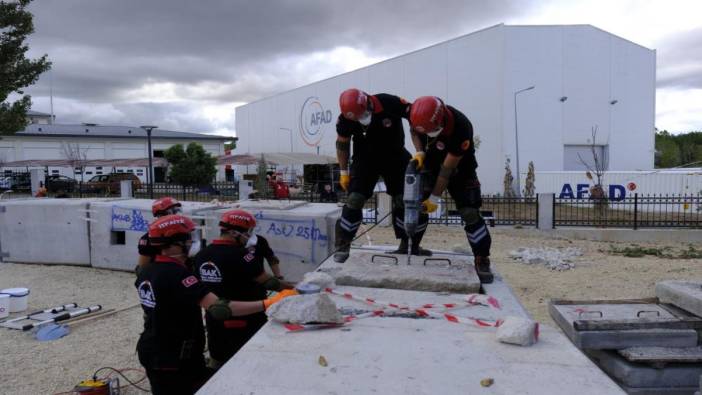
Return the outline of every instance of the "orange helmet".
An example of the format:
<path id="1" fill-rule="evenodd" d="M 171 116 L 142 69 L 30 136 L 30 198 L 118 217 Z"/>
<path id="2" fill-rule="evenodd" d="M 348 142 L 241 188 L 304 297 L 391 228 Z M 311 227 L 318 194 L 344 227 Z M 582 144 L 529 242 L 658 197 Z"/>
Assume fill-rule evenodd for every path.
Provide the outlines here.
<path id="1" fill-rule="evenodd" d="M 369 107 L 369 95 L 358 89 L 346 89 L 340 96 L 339 101 L 341 114 L 347 119 L 354 121 L 358 121 L 366 116 L 370 114 Z"/>
<path id="2" fill-rule="evenodd" d="M 186 216 L 177 214 L 169 214 L 156 219 L 149 227 L 148 236 L 151 244 L 157 246 L 163 246 L 178 242 L 186 241 L 191 239 L 191 232 L 195 230 L 195 223 Z"/>
<path id="3" fill-rule="evenodd" d="M 256 221 L 253 215 L 246 211 L 240 209 L 236 209 L 225 212 L 222 216 L 219 225 L 221 228 L 229 230 L 235 230 L 244 233 L 252 233 L 256 225 Z"/>
<path id="4" fill-rule="evenodd" d="M 180 212 L 180 209 L 174 211 L 174 208 L 178 208 L 182 207 L 181 203 L 177 200 L 171 197 L 164 197 L 156 200 L 152 205 L 152 212 L 155 217 L 158 217 L 170 214 L 176 214 Z"/>
<path id="5" fill-rule="evenodd" d="M 418 133 L 429 135 L 431 137 L 435 137 L 443 130 L 443 122 L 446 111 L 445 105 L 438 97 L 432 96 L 424 96 L 415 100 L 411 107 L 410 114 L 410 123 L 412 130 Z"/>

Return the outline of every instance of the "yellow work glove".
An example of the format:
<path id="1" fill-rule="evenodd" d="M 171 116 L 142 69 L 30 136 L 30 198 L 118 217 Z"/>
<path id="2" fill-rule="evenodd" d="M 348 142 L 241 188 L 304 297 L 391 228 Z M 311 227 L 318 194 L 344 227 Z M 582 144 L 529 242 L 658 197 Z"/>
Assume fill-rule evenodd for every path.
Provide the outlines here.
<path id="1" fill-rule="evenodd" d="M 347 170 L 341 170 L 340 173 L 340 185 L 344 191 L 348 191 L 348 190 L 350 183 L 350 176 Z"/>
<path id="2" fill-rule="evenodd" d="M 266 310 L 272 305 L 287 297 L 296 295 L 300 295 L 299 294 L 296 290 L 292 289 L 286 289 L 279 292 L 275 295 L 271 297 L 264 300 L 263 302 Z"/>
<path id="3" fill-rule="evenodd" d="M 417 162 L 417 169 L 421 169 L 423 166 L 426 155 L 426 153 L 422 151 L 419 151 L 415 153 L 415 154 L 412 158 L 412 160 L 416 160 Z"/>
<path id="4" fill-rule="evenodd" d="M 422 202 L 423 210 L 424 213 L 431 213 L 437 210 L 440 197 L 436 196 L 432 194 L 429 198 Z"/>

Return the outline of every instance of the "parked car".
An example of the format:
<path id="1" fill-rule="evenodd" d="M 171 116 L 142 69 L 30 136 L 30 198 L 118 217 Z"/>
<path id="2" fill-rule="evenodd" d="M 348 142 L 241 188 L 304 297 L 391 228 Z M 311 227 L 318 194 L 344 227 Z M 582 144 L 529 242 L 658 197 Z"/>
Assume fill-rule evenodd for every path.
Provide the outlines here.
<path id="1" fill-rule="evenodd" d="M 46 177 L 45 186 L 49 192 L 54 192 L 63 191 L 69 193 L 73 192 L 77 190 L 77 181 L 69 177 L 64 176 L 60 175 L 51 175 Z"/>
<path id="2" fill-rule="evenodd" d="M 132 173 L 113 173 L 105 175 L 98 175 L 93 177 L 81 186 L 81 192 L 104 194 L 118 194 L 121 188 L 120 183 L 124 180 L 128 180 L 132 181 L 132 187 L 136 192 L 141 186 L 141 182 L 137 176 Z"/>
<path id="3" fill-rule="evenodd" d="M 0 178 L 0 189 L 5 190 L 11 189 L 15 191 L 29 191 L 31 188 L 31 178 L 30 173 L 14 173 Z"/>

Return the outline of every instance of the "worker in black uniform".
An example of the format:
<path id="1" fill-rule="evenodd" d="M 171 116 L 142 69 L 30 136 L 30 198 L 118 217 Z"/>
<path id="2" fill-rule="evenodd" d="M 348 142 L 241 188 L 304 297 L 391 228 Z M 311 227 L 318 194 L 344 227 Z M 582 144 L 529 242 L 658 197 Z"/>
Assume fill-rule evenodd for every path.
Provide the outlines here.
<path id="1" fill-rule="evenodd" d="M 139 273 L 135 283 L 144 313 L 144 329 L 137 344 L 137 350 L 140 362 L 144 366 L 153 394 L 193 394 L 210 377 L 210 372 L 206 367 L 204 357 L 205 336 L 200 307 L 204 308 L 212 316 L 223 321 L 235 316 L 245 316 L 261 312 L 277 301 L 292 294 L 284 291 L 272 298 L 247 301 L 231 301 L 217 296 L 209 291 L 185 265 L 189 249 L 192 244 L 191 234 L 196 225 L 188 218 L 181 215 L 167 215 L 156 220 L 149 228 L 150 243 L 160 250 L 152 264 L 147 264 Z"/>
<path id="2" fill-rule="evenodd" d="M 478 165 L 476 160 L 472 124 L 466 116 L 455 108 L 444 104 L 442 100 L 433 96 L 419 97 L 412 105 L 410 112 L 410 125 L 413 143 L 417 151 L 415 158 L 430 176 L 431 191 L 427 199 L 423 201 L 424 210 L 429 213 L 433 212 L 437 209 L 439 200 L 446 188 L 455 201 L 458 210 L 465 225 L 464 229 L 474 255 L 474 262 L 477 273 L 482 283 L 491 283 L 493 279 L 489 259 L 491 243 L 491 237 L 485 222 L 480 213 L 480 208 L 482 203 L 480 185 L 476 171 Z"/>
<path id="3" fill-rule="evenodd" d="M 268 290 L 279 291 L 293 287 L 264 271 L 263 262 L 265 258 L 275 257 L 266 240 L 253 233 L 256 223 L 255 218 L 245 210 L 236 209 L 225 212 L 220 219 L 220 238 L 215 240 L 196 255 L 194 259 L 195 275 L 214 293 L 226 299 L 248 301 L 264 299 Z M 207 333 L 210 356 L 210 367 L 217 369 L 233 356 L 268 320 L 263 311 L 253 314 L 221 321 L 206 312 Z"/>
<path id="4" fill-rule="evenodd" d="M 182 204 L 177 200 L 170 197 L 164 197 L 154 201 L 152 205 L 152 213 L 155 219 L 170 214 L 178 214 L 182 212 Z M 138 247 L 139 257 L 135 271 L 139 270 L 149 263 L 153 261 L 156 256 L 159 252 L 159 249 L 150 244 L 147 231 L 139 240 Z"/>
<path id="5" fill-rule="evenodd" d="M 408 119 L 410 103 L 399 97 L 383 93 L 374 95 L 370 95 L 358 89 L 348 89 L 340 95 L 340 113 L 337 123 L 337 157 L 341 170 L 340 185 L 349 195 L 342 211 L 342 215 L 336 226 L 336 251 L 334 258 L 336 262 L 343 262 L 348 258 L 351 242 L 355 236 L 362 221 L 362 210 L 367 199 L 371 197 L 376 184 L 382 176 L 387 192 L 393 199 L 392 221 L 396 238 L 401 240 L 400 246 L 394 253 L 407 253 L 408 239 L 404 230 L 404 209 L 402 193 L 404 186 L 404 175 L 411 156 L 404 146 L 405 137 L 402 118 Z M 412 255 L 431 255 L 430 251 L 423 249 L 419 246 L 428 222 L 428 215 L 422 215 L 415 235 L 412 241 Z M 349 158 L 352 139 L 353 151 L 349 173 Z"/>

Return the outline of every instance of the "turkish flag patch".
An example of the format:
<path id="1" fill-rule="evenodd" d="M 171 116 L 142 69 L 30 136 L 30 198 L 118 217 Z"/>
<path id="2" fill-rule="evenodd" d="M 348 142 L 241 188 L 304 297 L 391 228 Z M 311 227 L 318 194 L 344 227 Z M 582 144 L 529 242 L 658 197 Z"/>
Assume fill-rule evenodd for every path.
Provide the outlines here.
<path id="1" fill-rule="evenodd" d="M 470 147 L 470 142 L 469 140 L 465 140 L 461 145 L 461 149 L 465 151 L 466 150 Z"/>
<path id="2" fill-rule="evenodd" d="M 194 276 L 192 275 L 182 280 L 182 284 L 187 288 L 197 283 L 198 281 L 198 279 Z"/>

